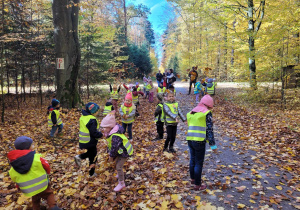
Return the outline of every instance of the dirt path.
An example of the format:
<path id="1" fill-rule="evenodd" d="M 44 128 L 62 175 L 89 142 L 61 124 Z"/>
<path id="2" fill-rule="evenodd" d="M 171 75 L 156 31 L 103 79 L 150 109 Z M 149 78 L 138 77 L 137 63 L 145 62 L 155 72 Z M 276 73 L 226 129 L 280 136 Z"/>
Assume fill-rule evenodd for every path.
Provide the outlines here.
<path id="1" fill-rule="evenodd" d="M 243 150 L 243 142 L 237 140 L 232 138 L 226 137 L 226 132 L 214 124 L 214 131 L 219 153 L 215 154 L 210 151 L 208 145 L 206 154 L 203 172 L 205 177 L 203 177 L 209 188 L 204 192 L 195 192 L 191 190 L 186 197 L 187 200 L 195 198 L 195 196 L 200 196 L 204 204 L 203 209 L 235 209 L 239 208 L 264 209 L 296 209 L 297 205 L 292 199 L 293 196 L 300 196 L 299 192 L 290 197 L 291 188 L 286 184 L 292 175 L 283 171 L 276 167 L 268 166 L 266 162 L 261 157 L 261 164 L 254 163 L 253 160 L 259 157 L 255 150 Z M 178 135 L 176 141 L 177 154 L 179 157 L 178 165 L 186 175 L 186 180 L 189 180 L 189 171 L 188 167 L 189 159 L 189 152 L 185 136 L 185 132 L 188 128 L 184 123 L 180 123 L 178 127 Z M 185 113 L 189 112 L 195 105 L 192 95 L 187 95 L 188 91 L 188 85 L 182 84 L 176 85 L 178 94 L 177 97 L 181 107 Z M 219 106 L 223 104 L 215 104 L 215 109 Z"/>

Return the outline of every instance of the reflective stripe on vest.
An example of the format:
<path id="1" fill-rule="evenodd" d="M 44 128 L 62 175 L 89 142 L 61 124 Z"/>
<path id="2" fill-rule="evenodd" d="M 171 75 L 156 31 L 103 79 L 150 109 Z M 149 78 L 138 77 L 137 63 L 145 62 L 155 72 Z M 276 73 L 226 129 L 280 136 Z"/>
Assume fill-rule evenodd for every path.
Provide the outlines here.
<path id="1" fill-rule="evenodd" d="M 112 111 L 112 105 L 108 105 L 110 106 L 105 106 L 104 108 L 103 115 L 106 115 Z"/>
<path id="2" fill-rule="evenodd" d="M 122 104 L 121 108 L 124 114 L 124 115 L 128 115 L 133 111 L 133 107 L 131 106 L 130 108 L 126 107 L 123 105 Z M 125 120 L 122 116 L 122 122 L 128 124 L 132 123 L 133 121 L 134 123 L 134 116 L 131 117 L 126 119 Z"/>
<path id="3" fill-rule="evenodd" d="M 162 111 L 160 118 L 159 119 L 159 115 L 157 116 L 156 117 L 154 121 L 156 122 L 159 121 L 163 121 L 164 117 L 163 106 L 163 104 L 159 104 L 156 106 L 160 106 Z"/>
<path id="4" fill-rule="evenodd" d="M 215 94 L 215 83 L 213 83 L 213 86 L 209 88 L 209 87 L 206 88 L 206 92 L 211 95 Z"/>
<path id="5" fill-rule="evenodd" d="M 174 103 L 165 103 L 169 108 L 172 113 L 178 115 L 178 103 L 176 102 Z M 176 123 L 176 120 L 169 116 L 170 115 L 164 114 L 165 119 L 167 123 Z"/>
<path id="6" fill-rule="evenodd" d="M 131 144 L 127 138 L 124 134 L 119 134 L 115 133 L 113 134 L 107 139 L 106 139 L 108 143 L 108 147 L 110 151 L 111 150 L 111 146 L 112 138 L 114 135 L 119 137 L 122 138 L 123 142 L 123 145 L 127 151 L 128 154 L 131 155 L 133 154 L 133 148 Z M 123 149 L 119 148 L 118 153 L 121 154 L 123 153 Z"/>
<path id="7" fill-rule="evenodd" d="M 19 186 L 22 193 L 26 196 L 31 197 L 38 194 L 38 193 L 42 192 L 47 189 L 48 185 L 48 177 L 45 170 L 42 165 L 41 161 L 40 160 L 41 155 L 39 154 L 35 154 L 34 157 L 30 170 L 25 174 L 21 174 L 16 171 L 12 167 L 9 172 L 11 179 Z"/>
<path id="8" fill-rule="evenodd" d="M 48 127 L 52 127 L 53 125 L 53 123 L 51 117 L 51 113 L 54 112 L 55 112 L 56 116 L 56 121 L 57 119 L 56 125 L 61 125 L 62 123 L 62 121 L 60 117 L 60 112 L 58 110 L 54 110 L 50 112 L 48 118 Z"/>
<path id="9" fill-rule="evenodd" d="M 97 123 L 97 129 L 99 129 L 99 124 L 96 118 L 97 117 L 95 117 L 91 115 L 85 115 L 87 116 L 82 115 L 80 118 L 79 123 L 80 123 L 79 138 L 79 142 L 82 143 L 88 143 L 90 140 L 90 134 L 88 128 L 86 126 L 91 119 L 95 119 Z"/>
<path id="10" fill-rule="evenodd" d="M 187 114 L 188 130 L 186 138 L 186 140 L 199 141 L 204 141 L 206 138 L 206 115 L 212 111 L 208 111 L 204 113 L 200 112 L 192 114 L 190 113 Z"/>
<path id="11" fill-rule="evenodd" d="M 132 93 L 132 99 L 134 100 L 132 100 L 135 105 L 138 101 L 138 95 L 136 96 L 135 97 Z"/>
<path id="12" fill-rule="evenodd" d="M 111 91 L 110 93 L 111 99 L 118 99 L 119 97 L 118 91 Z"/>

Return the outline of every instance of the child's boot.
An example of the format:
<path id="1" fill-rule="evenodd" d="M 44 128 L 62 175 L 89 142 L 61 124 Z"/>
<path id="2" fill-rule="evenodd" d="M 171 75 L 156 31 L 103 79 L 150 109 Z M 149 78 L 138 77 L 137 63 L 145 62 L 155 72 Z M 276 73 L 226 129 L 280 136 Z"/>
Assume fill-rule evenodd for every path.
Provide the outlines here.
<path id="1" fill-rule="evenodd" d="M 126 186 L 124 181 L 119 181 L 119 183 L 114 189 L 115 192 L 119 192 L 120 191 L 124 188 L 126 187 Z"/>
<path id="2" fill-rule="evenodd" d="M 176 149 L 175 151 L 173 147 L 171 147 L 170 149 L 169 147 L 169 152 L 172 153 L 176 153 Z"/>
<path id="3" fill-rule="evenodd" d="M 75 162 L 79 168 L 81 165 L 81 160 L 82 160 L 79 155 L 76 155 L 74 158 Z"/>

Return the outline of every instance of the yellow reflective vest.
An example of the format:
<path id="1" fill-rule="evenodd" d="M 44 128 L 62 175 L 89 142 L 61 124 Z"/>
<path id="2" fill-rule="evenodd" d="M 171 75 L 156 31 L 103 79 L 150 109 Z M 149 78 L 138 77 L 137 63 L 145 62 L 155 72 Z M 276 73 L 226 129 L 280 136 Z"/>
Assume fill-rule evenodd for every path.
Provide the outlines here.
<path id="1" fill-rule="evenodd" d="M 113 136 L 117 136 L 121 138 L 122 138 L 123 142 L 123 144 L 125 148 L 126 149 L 128 154 L 131 155 L 133 154 L 133 148 L 131 144 L 127 138 L 124 134 L 119 134 L 115 133 L 110 136 L 110 137 L 106 139 L 108 143 L 109 152 L 111 150 L 112 144 L 112 138 Z M 123 150 L 120 148 L 119 147 L 118 153 L 121 154 L 123 153 Z"/>
<path id="2" fill-rule="evenodd" d="M 13 181 L 18 185 L 21 191 L 25 196 L 30 197 L 34 196 L 42 192 L 47 189 L 48 185 L 48 177 L 46 172 L 42 165 L 41 161 L 40 160 L 41 155 L 39 154 L 35 154 L 34 157 L 30 170 L 25 174 L 21 174 L 16 171 L 13 167 L 10 169 L 9 174 L 12 180 Z"/>
<path id="3" fill-rule="evenodd" d="M 206 92 L 210 95 L 214 95 L 215 93 L 215 82 L 213 82 L 213 86 L 209 88 L 210 87 L 206 87 Z"/>
<path id="4" fill-rule="evenodd" d="M 168 106 L 172 113 L 177 115 L 178 117 L 178 104 L 177 102 L 173 103 L 166 103 L 168 102 L 164 103 Z M 176 119 L 174 119 L 170 116 L 166 114 L 164 114 L 165 120 L 167 123 L 176 123 Z"/>
<path id="5" fill-rule="evenodd" d="M 156 106 L 160 106 L 162 111 L 160 118 L 159 115 L 157 115 L 154 121 L 157 122 L 158 121 L 162 121 L 163 122 L 164 117 L 163 104 L 159 104 Z"/>
<path id="6" fill-rule="evenodd" d="M 166 92 L 166 88 L 165 87 L 161 88 L 159 86 L 157 92 L 160 93 L 165 93 Z"/>
<path id="7" fill-rule="evenodd" d="M 108 105 L 110 106 L 105 106 L 104 108 L 103 115 L 105 116 L 112 111 L 112 109 L 113 105 Z"/>
<path id="8" fill-rule="evenodd" d="M 149 83 L 146 87 L 146 91 L 150 91 L 152 88 L 152 87 Z"/>
<path id="9" fill-rule="evenodd" d="M 124 115 L 128 115 L 133 111 L 133 107 L 131 106 L 132 107 L 127 107 L 123 105 L 122 104 L 121 108 L 124 114 Z M 133 123 L 134 121 L 134 116 L 131 117 L 126 119 L 125 120 L 122 116 L 122 122 L 128 124 Z"/>
<path id="10" fill-rule="evenodd" d="M 115 99 L 118 100 L 119 99 L 119 95 L 117 89 L 116 91 L 112 90 L 110 94 L 111 99 Z"/>
<path id="11" fill-rule="evenodd" d="M 80 123 L 79 138 L 79 142 L 82 143 L 89 143 L 89 142 L 91 138 L 90 139 L 90 134 L 88 128 L 86 126 L 91 119 L 95 119 L 97 123 L 97 129 L 99 129 L 99 125 L 98 121 L 95 116 L 89 115 L 85 115 L 87 116 L 82 115 L 80 118 L 79 123 Z"/>
<path id="12" fill-rule="evenodd" d="M 210 110 L 204 113 L 200 112 L 192 114 L 190 113 L 187 114 L 188 130 L 187 137 L 186 135 L 186 140 L 199 141 L 204 141 L 206 138 L 206 115 L 211 112 Z"/>
<path id="13" fill-rule="evenodd" d="M 55 112 L 56 116 L 56 121 L 57 119 L 56 125 L 61 125 L 62 123 L 62 121 L 60 117 L 60 113 L 59 110 L 55 110 L 55 109 L 49 113 L 48 120 L 48 127 L 52 127 L 53 125 L 53 123 L 51 117 L 51 113 L 54 112 Z"/>

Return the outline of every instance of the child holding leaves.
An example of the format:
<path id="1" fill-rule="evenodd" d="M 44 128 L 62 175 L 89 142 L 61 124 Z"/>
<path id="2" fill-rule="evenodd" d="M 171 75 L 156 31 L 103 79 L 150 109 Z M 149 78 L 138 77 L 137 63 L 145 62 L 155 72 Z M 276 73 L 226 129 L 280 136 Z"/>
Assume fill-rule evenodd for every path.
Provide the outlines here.
<path id="1" fill-rule="evenodd" d="M 136 107 L 135 106 L 132 102 L 132 93 L 130 92 L 126 95 L 124 103 L 120 108 L 120 113 L 122 121 L 122 127 L 124 128 L 124 132 L 126 132 L 126 128 L 128 127 L 128 130 L 129 140 L 132 140 L 132 124 L 134 121 L 136 111 Z"/>

